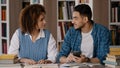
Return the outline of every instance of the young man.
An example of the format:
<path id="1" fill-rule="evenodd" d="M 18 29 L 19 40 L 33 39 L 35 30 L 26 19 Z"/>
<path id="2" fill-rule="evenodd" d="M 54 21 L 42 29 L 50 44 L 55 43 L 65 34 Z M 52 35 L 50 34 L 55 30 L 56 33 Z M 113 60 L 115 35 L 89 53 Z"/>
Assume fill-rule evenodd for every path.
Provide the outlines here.
<path id="1" fill-rule="evenodd" d="M 72 22 L 74 27 L 70 28 L 67 33 L 64 40 L 62 47 L 58 55 L 57 60 L 62 63 L 71 62 L 75 62 L 80 63 L 85 62 L 102 63 L 103 60 L 105 60 L 105 58 L 108 52 L 109 52 L 110 38 L 110 34 L 109 30 L 105 27 L 99 24 L 94 22 L 91 20 L 92 16 L 92 12 L 90 7 L 89 6 L 85 4 L 80 4 L 82 5 L 77 5 L 74 9 L 73 14 L 73 18 Z M 73 52 L 74 51 L 81 51 L 81 53 L 80 57 L 78 57 L 74 56 L 71 52 Z"/>

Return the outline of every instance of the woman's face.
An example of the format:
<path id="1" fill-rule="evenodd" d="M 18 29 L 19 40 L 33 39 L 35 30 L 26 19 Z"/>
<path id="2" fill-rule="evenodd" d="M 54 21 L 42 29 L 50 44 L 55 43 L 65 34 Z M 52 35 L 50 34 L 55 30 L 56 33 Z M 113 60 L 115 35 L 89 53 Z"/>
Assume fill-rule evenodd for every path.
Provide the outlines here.
<path id="1" fill-rule="evenodd" d="M 39 16 L 38 20 L 37 29 L 44 29 L 45 27 L 46 22 L 45 19 L 45 14 L 43 13 Z"/>

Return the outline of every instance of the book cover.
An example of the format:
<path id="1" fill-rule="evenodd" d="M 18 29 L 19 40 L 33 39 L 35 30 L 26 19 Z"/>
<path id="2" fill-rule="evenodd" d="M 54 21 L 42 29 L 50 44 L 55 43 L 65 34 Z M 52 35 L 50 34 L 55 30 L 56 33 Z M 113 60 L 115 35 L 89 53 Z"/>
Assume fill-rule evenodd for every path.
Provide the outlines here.
<path id="1" fill-rule="evenodd" d="M 119 51 L 120 53 L 120 47 L 115 46 L 117 47 L 111 47 L 110 50 L 111 51 L 115 52 L 113 51 Z"/>
<path id="2" fill-rule="evenodd" d="M 22 68 L 20 64 L 0 64 L 0 68 Z"/>
<path id="3" fill-rule="evenodd" d="M 106 60 L 113 62 L 120 62 L 120 58 L 116 58 L 106 57 Z"/>
<path id="4" fill-rule="evenodd" d="M 107 64 L 105 64 L 105 66 L 113 68 L 120 68 L 120 66 L 113 65 Z"/>
<path id="5" fill-rule="evenodd" d="M 108 54 L 113 55 L 120 55 L 120 51 L 110 51 L 110 53 Z"/>
<path id="6" fill-rule="evenodd" d="M 0 60 L 5 60 L 3 59 L 7 60 L 11 60 L 17 58 L 17 55 L 13 54 L 4 54 L 0 55 Z"/>
<path id="7" fill-rule="evenodd" d="M 3 59 L 5 60 L 0 60 L 0 64 L 13 64 L 17 63 L 17 59 L 5 59 L 7 60 Z"/>
<path id="8" fill-rule="evenodd" d="M 111 58 L 120 59 L 120 55 L 115 55 L 107 54 L 107 57 Z"/>
<path id="9" fill-rule="evenodd" d="M 107 64 L 120 66 L 120 62 L 113 62 L 106 60 L 104 60 L 103 63 Z"/>

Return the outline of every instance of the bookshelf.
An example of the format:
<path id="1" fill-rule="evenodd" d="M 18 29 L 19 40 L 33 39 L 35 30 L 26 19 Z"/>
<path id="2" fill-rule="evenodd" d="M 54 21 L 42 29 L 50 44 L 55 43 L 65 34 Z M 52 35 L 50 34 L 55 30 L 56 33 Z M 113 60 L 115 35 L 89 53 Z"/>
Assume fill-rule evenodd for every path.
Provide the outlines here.
<path id="1" fill-rule="evenodd" d="M 93 13 L 93 0 L 57 0 L 57 37 L 58 51 L 60 50 L 60 46 L 61 46 L 64 39 L 65 35 L 70 27 L 72 26 L 72 22 L 71 24 L 72 20 L 72 14 L 74 6 L 80 4 L 88 4 L 91 8 Z"/>
<path id="2" fill-rule="evenodd" d="M 43 0 L 30 0 L 30 4 L 39 4 L 43 5 Z"/>
<path id="3" fill-rule="evenodd" d="M 19 12 L 21 7 L 19 6 L 22 4 L 18 4 L 22 1 L 14 0 L 10 1 L 12 0 L 0 0 L 0 54 L 7 54 L 7 52 L 9 45 L 11 37 L 15 30 L 18 26 L 18 19 L 17 16 L 18 18 Z M 12 7 L 14 8 L 11 8 Z"/>
<path id="4" fill-rule="evenodd" d="M 109 3 L 109 28 L 111 32 L 111 43 L 112 41 L 111 46 L 120 46 L 120 0 L 110 0 Z"/>
<path id="5" fill-rule="evenodd" d="M 63 41 L 65 35 L 67 31 L 72 25 L 71 20 L 72 22 L 72 14 L 73 8 L 75 5 L 75 0 L 57 0 L 57 38 L 58 52 L 60 49 L 60 47 Z"/>
<path id="6" fill-rule="evenodd" d="M 8 36 L 9 29 L 9 25 L 8 27 L 9 23 L 8 24 L 9 20 L 9 11 L 8 13 L 9 7 L 8 8 L 9 3 L 8 5 L 9 0 L 1 0 L 0 3 L 1 4 L 0 7 L 0 54 L 5 53 L 7 53 L 7 47 L 9 46 L 7 46 L 9 42 L 8 39 L 9 41 L 9 34 Z"/>

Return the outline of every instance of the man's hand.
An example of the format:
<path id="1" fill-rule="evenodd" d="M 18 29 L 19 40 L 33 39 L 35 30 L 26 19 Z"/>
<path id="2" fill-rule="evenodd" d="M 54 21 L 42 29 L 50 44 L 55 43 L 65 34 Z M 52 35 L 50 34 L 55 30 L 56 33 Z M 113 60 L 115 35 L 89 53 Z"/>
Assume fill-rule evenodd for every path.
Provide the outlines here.
<path id="1" fill-rule="evenodd" d="M 49 60 L 48 60 L 40 60 L 39 59 L 38 64 L 48 64 L 53 62 Z"/>
<path id="2" fill-rule="evenodd" d="M 100 60 L 97 58 L 90 58 L 90 59 L 86 57 L 84 56 L 86 55 L 81 55 L 81 57 L 78 57 L 74 56 L 74 62 L 80 63 L 87 62 L 96 63 L 100 63 Z"/>
<path id="3" fill-rule="evenodd" d="M 22 58 L 18 61 L 29 64 L 32 65 L 37 63 L 34 61 L 35 60 L 25 58 Z"/>
<path id="4" fill-rule="evenodd" d="M 62 63 L 66 63 L 73 62 L 73 54 L 71 52 L 68 56 L 69 57 L 62 56 L 60 59 L 61 64 Z"/>
<path id="5" fill-rule="evenodd" d="M 66 61 L 67 63 L 72 62 L 74 61 L 74 57 L 72 53 L 70 53 L 66 59 Z"/>
<path id="6" fill-rule="evenodd" d="M 74 56 L 74 62 L 78 63 L 87 62 L 87 60 L 85 56 L 86 55 L 80 55 L 80 57 L 78 57 Z"/>

